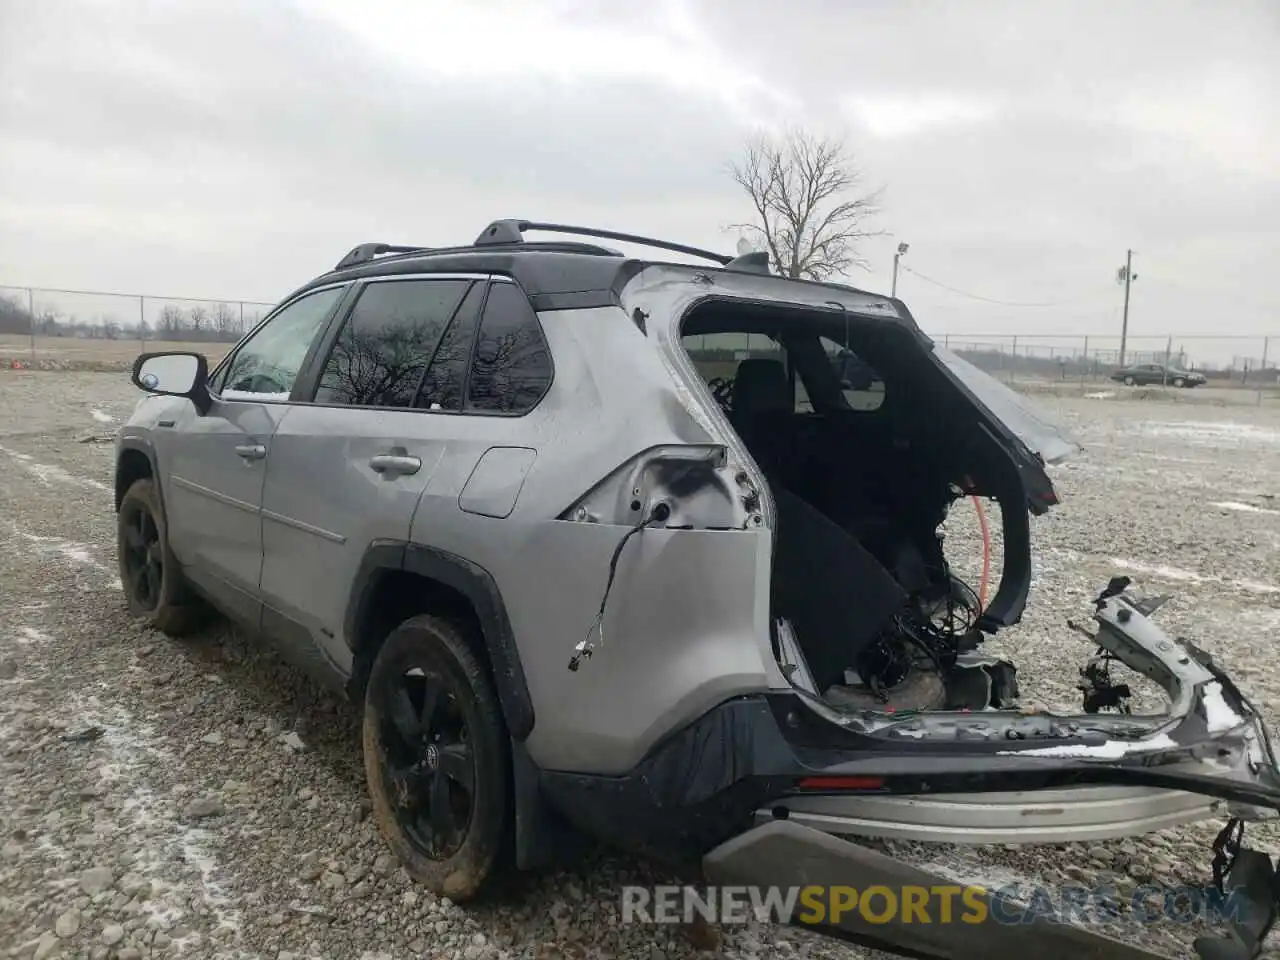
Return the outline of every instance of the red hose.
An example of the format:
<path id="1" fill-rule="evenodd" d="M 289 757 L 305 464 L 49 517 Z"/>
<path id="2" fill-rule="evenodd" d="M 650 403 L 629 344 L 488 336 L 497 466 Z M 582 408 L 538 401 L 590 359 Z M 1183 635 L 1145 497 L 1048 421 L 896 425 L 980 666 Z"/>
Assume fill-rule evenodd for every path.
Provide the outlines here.
<path id="1" fill-rule="evenodd" d="M 982 569 L 979 587 L 979 600 L 980 608 L 985 610 L 990 572 L 990 533 L 984 508 L 978 496 L 974 495 L 972 499 L 977 513 L 983 540 L 983 556 Z"/>

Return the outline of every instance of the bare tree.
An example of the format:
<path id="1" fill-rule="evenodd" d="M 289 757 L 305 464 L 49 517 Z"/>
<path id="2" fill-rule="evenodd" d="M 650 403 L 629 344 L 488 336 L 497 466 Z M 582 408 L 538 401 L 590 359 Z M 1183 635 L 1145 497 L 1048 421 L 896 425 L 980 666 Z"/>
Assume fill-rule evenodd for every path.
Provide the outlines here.
<path id="1" fill-rule="evenodd" d="M 239 332 L 238 327 L 238 316 L 229 304 L 220 302 L 214 305 L 212 313 L 212 324 L 217 338 L 223 340 L 231 340 L 236 339 Z"/>
<path id="2" fill-rule="evenodd" d="M 185 323 L 185 315 L 181 308 L 173 304 L 166 304 L 160 312 L 157 324 L 157 328 L 161 335 L 162 339 L 176 340 Z"/>
<path id="3" fill-rule="evenodd" d="M 55 309 L 46 307 L 41 309 L 37 314 L 36 323 L 37 331 L 41 334 L 47 336 L 61 336 L 64 318 L 63 314 Z M 67 326 L 74 326 L 74 318 L 67 318 Z"/>
<path id="4" fill-rule="evenodd" d="M 35 319 L 23 304 L 19 302 L 16 296 L 0 296 L 0 333 L 29 334 L 35 325 Z"/>
<path id="5" fill-rule="evenodd" d="M 748 143 L 743 161 L 729 165 L 732 178 L 747 192 L 757 217 L 754 223 L 732 225 L 766 248 L 777 272 L 789 277 L 822 280 L 845 272 L 851 265 L 866 269 L 867 262 L 858 254 L 858 242 L 885 232 L 871 228 L 868 221 L 878 213 L 882 190 L 861 193 L 862 177 L 842 141 L 793 129 L 779 136 L 758 135 Z"/>
<path id="6" fill-rule="evenodd" d="M 203 338 L 205 330 L 205 322 L 209 316 L 208 310 L 202 305 L 196 304 L 190 308 L 189 315 L 193 338 L 198 340 Z"/>

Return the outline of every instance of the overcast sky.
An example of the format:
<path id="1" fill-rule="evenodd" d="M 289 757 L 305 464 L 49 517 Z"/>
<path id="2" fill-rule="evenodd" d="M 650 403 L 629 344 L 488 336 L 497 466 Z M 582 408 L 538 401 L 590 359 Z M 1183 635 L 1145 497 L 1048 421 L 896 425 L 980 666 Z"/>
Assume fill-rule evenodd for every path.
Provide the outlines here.
<path id="1" fill-rule="evenodd" d="M 910 242 L 898 290 L 930 332 L 1093 333 L 1118 329 L 1121 292 L 1114 279 L 1128 246 L 1136 251 L 1131 331 L 1280 333 L 1280 4 L 1276 0 L 941 3 L 916 0 L 655 0 L 641 5 L 602 0 L 309 0 L 172 0 L 93 2 L 0 0 L 0 283 L 274 300 L 363 241 L 442 244 L 470 241 L 493 217 L 508 216 L 587 223 L 733 251 L 738 236 L 724 229 L 750 212 L 725 170 L 753 128 L 794 123 L 845 138 L 871 186 L 884 185 L 883 238 L 865 245 L 873 270 L 848 277 L 858 287 L 888 291 L 894 243 Z M 976 296 L 1051 307 L 1002 306 L 947 292 L 924 277 Z"/>

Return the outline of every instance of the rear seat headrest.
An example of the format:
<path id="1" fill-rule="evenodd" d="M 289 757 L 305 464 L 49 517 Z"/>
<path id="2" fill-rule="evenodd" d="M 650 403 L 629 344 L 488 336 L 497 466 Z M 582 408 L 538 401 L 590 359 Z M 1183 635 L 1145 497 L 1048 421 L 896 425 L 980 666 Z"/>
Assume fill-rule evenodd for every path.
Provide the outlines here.
<path id="1" fill-rule="evenodd" d="M 740 362 L 733 382 L 732 399 L 732 409 L 735 414 L 763 412 L 791 412 L 794 408 L 794 399 L 784 364 L 780 361 L 766 358 L 750 358 Z"/>

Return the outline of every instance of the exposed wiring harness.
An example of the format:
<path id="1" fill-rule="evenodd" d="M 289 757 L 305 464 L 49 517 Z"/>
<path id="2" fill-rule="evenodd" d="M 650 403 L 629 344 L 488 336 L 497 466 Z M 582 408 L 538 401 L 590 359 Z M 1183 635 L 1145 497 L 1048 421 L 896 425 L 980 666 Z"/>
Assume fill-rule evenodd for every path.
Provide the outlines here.
<path id="1" fill-rule="evenodd" d="M 603 626 L 607 603 L 617 572 L 617 568 L 622 552 L 630 538 L 652 524 L 665 522 L 671 515 L 671 507 L 666 501 L 657 503 L 645 519 L 637 523 L 626 532 L 615 547 L 610 561 L 608 576 L 598 611 L 583 638 L 575 647 L 575 651 L 568 664 L 568 670 L 576 672 L 583 661 L 590 659 L 596 647 L 603 647 L 605 641 L 604 626 Z M 598 635 L 598 644 L 592 640 L 592 633 Z"/>
<path id="2" fill-rule="evenodd" d="M 983 608 L 977 595 L 969 585 L 954 575 L 949 575 L 950 584 L 945 600 L 931 609 L 920 609 L 911 620 L 914 633 L 927 643 L 943 666 L 948 668 L 953 666 L 959 653 L 971 646 L 973 629 L 981 614 Z"/>
<path id="3" fill-rule="evenodd" d="M 894 617 L 889 627 L 876 641 L 860 654 L 855 668 L 865 685 L 881 702 L 888 702 L 890 689 L 906 681 L 914 669 L 925 664 L 943 676 L 953 666 L 981 611 L 976 593 L 965 583 L 952 575 L 946 599 L 932 609 L 917 597 L 910 599 L 906 607 Z"/>

